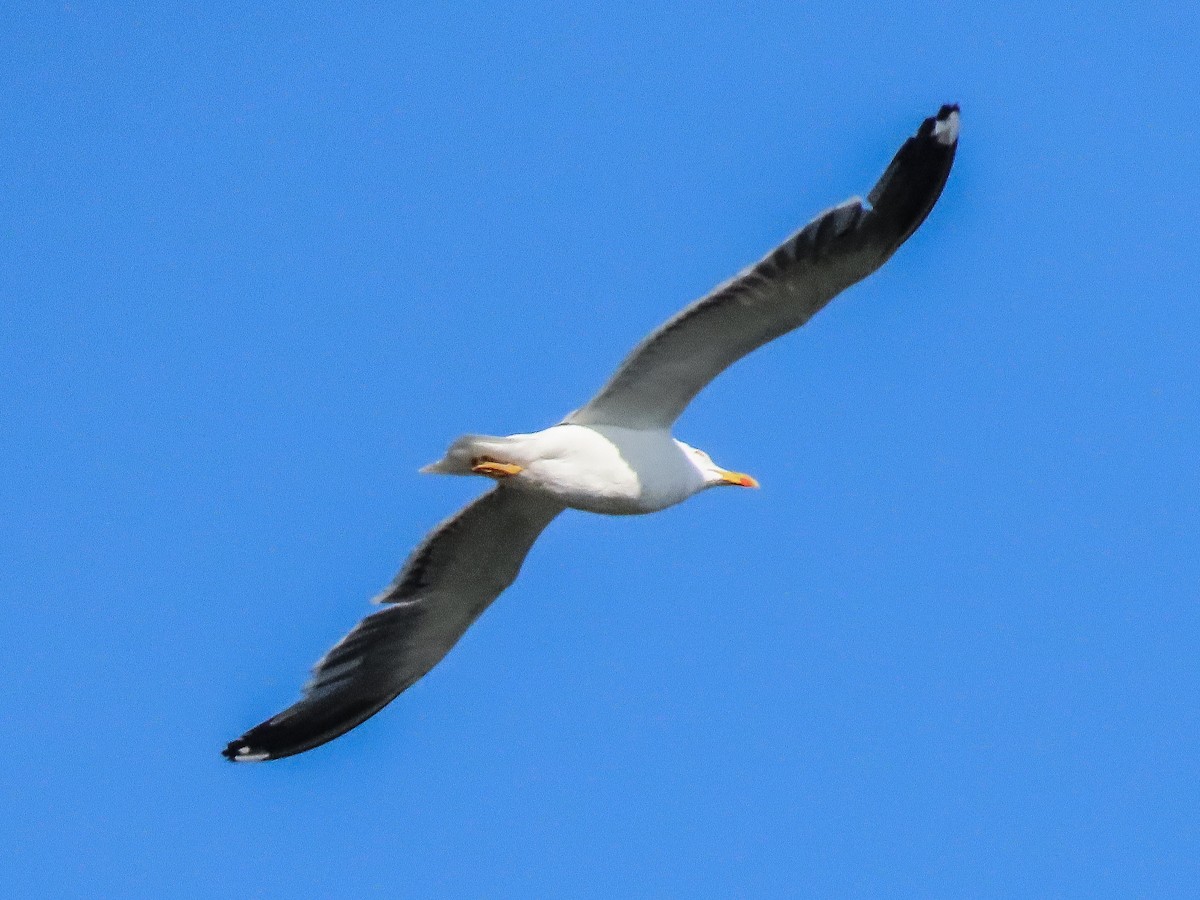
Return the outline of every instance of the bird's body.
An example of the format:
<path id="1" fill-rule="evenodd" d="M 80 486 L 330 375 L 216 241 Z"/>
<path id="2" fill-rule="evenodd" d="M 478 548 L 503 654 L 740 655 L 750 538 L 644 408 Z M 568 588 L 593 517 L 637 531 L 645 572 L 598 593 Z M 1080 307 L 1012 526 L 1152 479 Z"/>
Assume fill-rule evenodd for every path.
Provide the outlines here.
<path id="1" fill-rule="evenodd" d="M 635 429 L 604 425 L 591 426 L 563 423 L 538 432 L 500 437 L 468 435 L 454 442 L 443 459 L 422 470 L 432 474 L 474 474 L 480 460 L 517 466 L 521 471 L 502 478 L 506 487 L 516 491 L 540 493 L 559 502 L 564 507 L 611 515 L 647 514 L 675 505 L 716 482 L 706 478 L 699 451 L 674 439 L 666 428 Z"/>
<path id="2" fill-rule="evenodd" d="M 453 443 L 442 459 L 422 470 L 429 473 L 490 476 L 497 486 L 436 527 L 409 558 L 390 586 L 375 600 L 385 607 L 367 617 L 320 660 L 301 700 L 229 744 L 224 754 L 235 762 L 273 759 L 302 752 L 339 736 L 377 712 L 440 661 L 487 606 L 512 583 L 537 536 L 565 507 L 612 515 L 646 514 L 668 508 L 707 488 L 722 485 L 758 487 L 752 477 L 720 468 L 703 452 L 672 437 L 671 427 L 693 396 L 735 360 L 804 323 L 845 288 L 874 272 L 916 230 L 937 201 L 950 171 L 958 141 L 959 108 L 945 105 L 906 141 L 864 203 L 856 197 L 824 212 L 758 263 L 670 319 L 635 348 L 600 393 L 557 425 L 538 432 L 497 437 L 468 434 Z"/>

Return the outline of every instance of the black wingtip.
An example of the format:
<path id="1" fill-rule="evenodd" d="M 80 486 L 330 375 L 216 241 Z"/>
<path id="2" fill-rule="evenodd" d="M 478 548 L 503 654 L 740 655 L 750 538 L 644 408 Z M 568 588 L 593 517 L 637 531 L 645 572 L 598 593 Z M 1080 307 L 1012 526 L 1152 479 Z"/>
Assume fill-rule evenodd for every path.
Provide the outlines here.
<path id="1" fill-rule="evenodd" d="M 893 251 L 912 235 L 925 219 L 940 196 L 950 172 L 958 143 L 960 124 L 960 113 L 958 104 L 946 104 L 941 106 L 937 114 L 924 120 L 914 136 L 904 143 L 883 175 L 867 197 L 877 217 L 891 237 Z"/>
<path id="2" fill-rule="evenodd" d="M 269 753 L 254 748 L 243 739 L 239 739 L 229 743 L 222 751 L 222 756 L 232 762 L 253 762 L 266 760 L 271 758 Z"/>
<path id="3" fill-rule="evenodd" d="M 368 692 L 360 685 L 344 691 L 328 691 L 319 696 L 308 696 L 277 715 L 258 725 L 227 745 L 221 754 L 228 760 L 239 763 L 275 760 L 295 755 L 317 747 L 347 732 L 378 712 L 400 693 L 401 688 L 393 688 L 385 683 Z"/>

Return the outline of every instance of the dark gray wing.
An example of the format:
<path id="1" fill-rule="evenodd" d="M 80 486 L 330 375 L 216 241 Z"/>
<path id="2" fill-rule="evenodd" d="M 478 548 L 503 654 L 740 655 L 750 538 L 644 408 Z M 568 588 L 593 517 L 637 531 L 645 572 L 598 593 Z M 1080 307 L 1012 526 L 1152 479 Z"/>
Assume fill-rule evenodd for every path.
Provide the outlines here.
<path id="1" fill-rule="evenodd" d="M 676 315 L 644 340 L 623 362 L 611 379 L 589 403 L 566 418 L 568 423 L 617 425 L 638 428 L 669 428 L 696 394 L 729 365 L 760 346 L 804 324 L 840 292 L 878 269 L 923 222 L 942 192 L 955 156 L 959 127 L 958 106 L 948 105 L 922 123 L 915 136 L 908 138 L 868 197 L 867 207 L 857 197 L 823 213 L 768 256 Z"/>
<path id="2" fill-rule="evenodd" d="M 299 702 L 247 732 L 222 752 L 231 761 L 256 761 L 283 757 L 309 750 L 345 733 L 380 710 L 438 663 L 488 605 L 514 581 L 534 541 L 564 506 L 537 494 L 499 485 L 439 525 L 412 554 L 392 584 L 376 600 L 388 607 L 366 617 L 318 662 Z"/>

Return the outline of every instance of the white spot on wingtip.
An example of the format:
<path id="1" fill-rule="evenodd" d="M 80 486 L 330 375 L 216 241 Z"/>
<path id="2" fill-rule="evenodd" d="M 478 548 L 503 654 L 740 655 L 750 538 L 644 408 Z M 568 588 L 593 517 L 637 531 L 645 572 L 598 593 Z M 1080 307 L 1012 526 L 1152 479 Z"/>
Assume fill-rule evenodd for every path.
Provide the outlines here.
<path id="1" fill-rule="evenodd" d="M 953 144 L 958 138 L 960 121 L 958 110 L 950 112 L 944 120 L 936 121 L 933 130 L 933 135 L 936 140 L 943 145 Z"/>
<path id="2" fill-rule="evenodd" d="M 234 759 L 237 762 L 254 762 L 266 760 L 270 754 L 265 752 L 253 753 L 249 747 L 244 746 L 237 749 Z"/>

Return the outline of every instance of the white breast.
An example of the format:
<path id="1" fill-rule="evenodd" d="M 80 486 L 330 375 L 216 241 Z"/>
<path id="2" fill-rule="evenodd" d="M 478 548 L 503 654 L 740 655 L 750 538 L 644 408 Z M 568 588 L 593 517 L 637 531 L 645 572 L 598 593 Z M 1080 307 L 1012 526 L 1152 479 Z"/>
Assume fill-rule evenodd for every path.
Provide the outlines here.
<path id="1" fill-rule="evenodd" d="M 703 477 L 666 430 L 646 431 L 603 426 L 559 425 L 534 434 L 517 436 L 526 470 L 518 477 L 519 483 L 550 493 L 570 507 L 594 512 L 621 515 L 653 512 L 681 502 L 703 487 Z"/>

